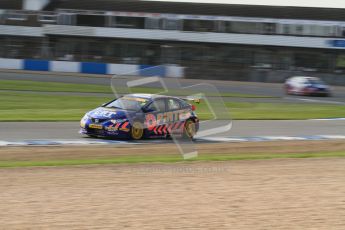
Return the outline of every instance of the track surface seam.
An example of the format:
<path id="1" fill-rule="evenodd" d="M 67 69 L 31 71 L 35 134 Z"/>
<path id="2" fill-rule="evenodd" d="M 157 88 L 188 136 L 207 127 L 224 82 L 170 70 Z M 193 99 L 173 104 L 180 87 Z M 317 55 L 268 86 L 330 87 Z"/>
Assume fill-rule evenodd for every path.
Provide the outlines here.
<path id="1" fill-rule="evenodd" d="M 87 140 L 80 139 L 72 140 L 64 140 L 49 139 L 45 140 L 33 140 L 11 141 L 4 141 L 0 140 L 0 147 L 13 146 L 56 146 L 79 145 L 123 145 L 142 144 L 173 143 L 173 140 L 155 140 L 137 141 L 115 140 L 103 140 L 99 139 Z M 264 136 L 242 137 L 208 137 L 196 138 L 195 141 L 196 143 L 229 142 L 257 142 L 280 141 L 289 141 L 328 140 L 338 140 L 345 139 L 345 135 L 310 135 L 308 136 Z"/>

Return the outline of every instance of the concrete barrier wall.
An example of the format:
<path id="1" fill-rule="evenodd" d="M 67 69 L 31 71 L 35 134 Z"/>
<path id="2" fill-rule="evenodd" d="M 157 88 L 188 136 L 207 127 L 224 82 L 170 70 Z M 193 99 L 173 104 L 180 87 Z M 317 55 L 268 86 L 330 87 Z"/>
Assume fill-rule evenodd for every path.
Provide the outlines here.
<path id="1" fill-rule="evenodd" d="M 0 58 L 0 68 L 3 69 L 12 69 L 16 70 L 19 69 L 23 69 L 23 61 L 19 59 L 8 59 Z"/>
<path id="2" fill-rule="evenodd" d="M 107 63 L 85 62 L 54 61 L 43 60 L 27 59 L 10 59 L 0 58 L 0 69 L 24 70 L 37 71 L 64 72 L 76 73 L 95 74 L 106 74 L 113 75 L 118 74 L 128 75 L 149 76 L 172 77 L 184 77 L 184 68 L 176 65 L 153 66 L 147 65 L 114 64 Z"/>
<path id="3" fill-rule="evenodd" d="M 107 74 L 107 64 L 103 63 L 99 63 L 85 62 L 81 62 L 80 71 L 81 73 L 94 74 Z"/>
<path id="4" fill-rule="evenodd" d="M 59 61 L 51 61 L 50 64 L 50 71 L 55 72 L 67 72 L 76 73 L 80 72 L 80 63 L 78 62 Z"/>
<path id="5" fill-rule="evenodd" d="M 21 70 L 43 71 L 58 72 L 80 73 L 91 74 L 127 75 L 146 76 L 174 77 L 181 78 L 186 76 L 190 78 L 213 80 L 228 80 L 241 81 L 262 82 L 281 83 L 291 76 L 314 76 L 322 79 L 329 84 L 334 85 L 345 86 L 345 74 L 320 73 L 314 72 L 290 71 L 286 71 L 263 69 L 241 69 L 237 70 L 227 69 L 217 69 L 217 70 L 210 68 L 206 70 L 198 68 L 187 68 L 176 65 L 153 66 L 145 65 L 117 64 L 82 62 L 56 61 L 38 60 L 7 59 L 0 58 L 0 69 Z"/>
<path id="6" fill-rule="evenodd" d="M 24 70 L 41 71 L 49 71 L 50 69 L 50 65 L 49 61 L 43 60 L 33 60 L 29 59 L 31 60 L 24 60 L 23 64 L 24 66 Z"/>
<path id="7" fill-rule="evenodd" d="M 123 64 L 109 64 L 107 70 L 108 74 L 117 75 L 123 74 L 130 75 L 137 75 L 138 70 L 138 66 L 137 65 Z"/>

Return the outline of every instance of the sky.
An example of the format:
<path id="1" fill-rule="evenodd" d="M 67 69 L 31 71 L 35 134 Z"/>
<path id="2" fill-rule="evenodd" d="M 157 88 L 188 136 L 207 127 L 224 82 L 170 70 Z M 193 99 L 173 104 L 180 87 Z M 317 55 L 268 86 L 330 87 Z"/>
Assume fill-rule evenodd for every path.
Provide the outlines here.
<path id="1" fill-rule="evenodd" d="M 150 0 L 153 1 L 165 1 L 186 2 L 197 2 L 214 3 L 218 3 L 239 4 L 260 5 L 270 5 L 291 6 L 295 6 L 316 7 L 339 8 L 345 8 L 345 0 Z"/>

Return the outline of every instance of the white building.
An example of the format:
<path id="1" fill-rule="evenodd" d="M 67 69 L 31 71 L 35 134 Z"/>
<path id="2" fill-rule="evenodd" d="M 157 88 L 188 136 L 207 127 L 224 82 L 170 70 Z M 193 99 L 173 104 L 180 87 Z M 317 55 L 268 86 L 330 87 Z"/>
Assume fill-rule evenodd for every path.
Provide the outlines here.
<path id="1" fill-rule="evenodd" d="M 283 71 L 287 72 L 304 71 L 319 73 L 340 74 L 345 68 L 345 10 L 317 8 L 207 4 L 163 2 L 153 2 L 134 0 L 65 0 L 49 1 L 43 0 L 30 5 L 30 0 L 25 0 L 22 5 L 28 10 L 2 10 L 0 22 L 0 58 L 31 58 L 55 60 L 89 61 L 109 63 L 139 64 L 146 65 L 173 64 L 185 67 L 187 77 L 207 77 L 248 80 L 247 75 L 259 71 L 254 80 L 261 80 L 260 71 Z M 0 8 L 6 8 L 6 0 L 0 4 Z"/>

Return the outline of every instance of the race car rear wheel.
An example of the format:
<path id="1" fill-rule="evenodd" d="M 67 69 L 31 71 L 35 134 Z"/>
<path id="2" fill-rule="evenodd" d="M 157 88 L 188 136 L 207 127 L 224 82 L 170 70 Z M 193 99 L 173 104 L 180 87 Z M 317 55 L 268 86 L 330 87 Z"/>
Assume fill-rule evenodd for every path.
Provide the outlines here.
<path id="1" fill-rule="evenodd" d="M 143 126 L 141 122 L 135 121 L 132 126 L 130 132 L 131 139 L 135 140 L 139 140 L 143 138 L 144 134 L 144 131 Z"/>
<path id="2" fill-rule="evenodd" d="M 189 139 L 193 139 L 194 135 L 195 137 L 196 132 L 196 128 L 195 123 L 191 120 L 187 120 L 185 123 L 184 129 L 183 132 L 183 138 Z"/>

